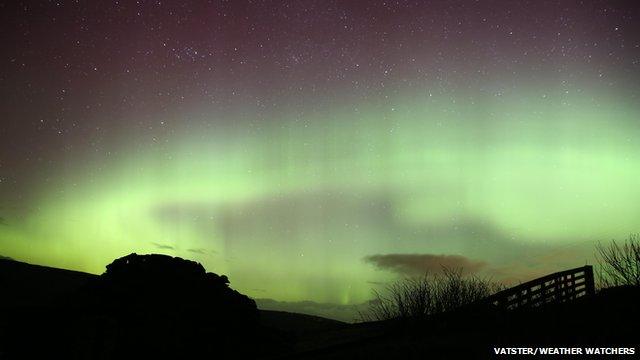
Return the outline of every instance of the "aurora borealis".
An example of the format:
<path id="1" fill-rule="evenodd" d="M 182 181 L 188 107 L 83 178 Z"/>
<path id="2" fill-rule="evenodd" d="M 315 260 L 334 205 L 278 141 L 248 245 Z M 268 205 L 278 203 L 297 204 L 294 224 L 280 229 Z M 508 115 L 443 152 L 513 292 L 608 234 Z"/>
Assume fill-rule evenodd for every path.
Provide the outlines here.
<path id="1" fill-rule="evenodd" d="M 131 253 L 164 253 L 200 261 L 209 271 L 228 275 L 233 287 L 253 297 L 350 305 L 369 300 L 372 288 L 398 277 L 438 267 L 439 261 L 468 266 L 471 272 L 513 282 L 593 261 L 593 242 L 623 238 L 640 229 L 640 18 L 633 1 L 439 1 L 395 2 L 117 1 L 108 3 L 36 1 L 1 5 L 4 43 L 0 81 L 3 125 L 0 140 L 0 255 L 34 263 L 98 273 L 113 259 Z"/>

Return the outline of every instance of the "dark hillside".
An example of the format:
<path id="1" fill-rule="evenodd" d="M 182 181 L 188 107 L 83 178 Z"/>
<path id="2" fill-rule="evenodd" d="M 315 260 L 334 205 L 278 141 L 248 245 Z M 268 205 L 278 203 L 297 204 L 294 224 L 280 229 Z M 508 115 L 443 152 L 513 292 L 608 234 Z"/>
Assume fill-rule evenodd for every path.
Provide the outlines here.
<path id="1" fill-rule="evenodd" d="M 322 359 L 326 358 L 339 359 L 365 358 L 370 359 L 413 359 L 462 357 L 471 358 L 492 358 L 494 347 L 601 347 L 636 346 L 640 338 L 637 332 L 637 325 L 640 321 L 640 289 L 632 287 L 619 287 L 604 290 L 591 297 L 577 299 L 573 302 L 545 306 L 540 308 L 517 310 L 507 312 L 485 311 L 470 309 L 442 315 L 413 323 L 388 322 L 379 335 L 364 339 L 297 354 L 286 358 Z"/>
<path id="2" fill-rule="evenodd" d="M 79 288 L 89 280 L 97 277 L 97 275 L 81 272 L 29 264 L 17 261 L 6 259 L 0 259 L 0 284 L 3 294 L 0 298 L 0 305 L 4 306 L 48 304 L 57 299 L 61 296 Z"/>
<path id="3" fill-rule="evenodd" d="M 225 276 L 206 272 L 200 264 L 178 258 L 132 255 L 114 261 L 102 276 L 21 263 L 10 260 L 0 260 L 1 303 L 3 314 L 0 324 L 0 358 L 53 357 L 88 359 L 143 358 L 240 356 L 275 359 L 342 359 L 365 358 L 369 359 L 482 358 L 493 357 L 493 347 L 584 346 L 634 346 L 639 339 L 636 330 L 640 317 L 640 289 L 629 286 L 611 288 L 569 302 L 511 310 L 502 310 L 476 305 L 452 312 L 434 315 L 422 320 L 397 320 L 349 324 L 314 316 L 276 311 L 258 311 L 252 300 L 230 288 Z"/>

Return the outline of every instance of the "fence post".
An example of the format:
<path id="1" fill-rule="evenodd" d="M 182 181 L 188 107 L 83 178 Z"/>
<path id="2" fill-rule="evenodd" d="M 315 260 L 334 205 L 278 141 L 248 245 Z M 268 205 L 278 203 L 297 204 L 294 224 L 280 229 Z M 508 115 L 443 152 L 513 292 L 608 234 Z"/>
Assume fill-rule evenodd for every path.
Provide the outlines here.
<path id="1" fill-rule="evenodd" d="M 595 288 L 594 279 L 593 268 L 591 265 L 587 265 L 584 267 L 585 277 L 585 289 L 586 295 L 590 296 L 595 294 Z"/>

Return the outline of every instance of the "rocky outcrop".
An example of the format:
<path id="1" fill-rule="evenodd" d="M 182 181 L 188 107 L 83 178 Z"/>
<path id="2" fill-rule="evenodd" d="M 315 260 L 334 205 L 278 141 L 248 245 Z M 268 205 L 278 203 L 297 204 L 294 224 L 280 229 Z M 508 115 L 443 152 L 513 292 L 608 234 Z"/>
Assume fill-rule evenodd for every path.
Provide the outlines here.
<path id="1" fill-rule="evenodd" d="M 201 264 L 181 258 L 155 254 L 139 255 L 134 253 L 118 259 L 109 264 L 105 273 L 92 281 L 86 288 L 87 300 L 98 314 L 98 318 L 104 320 L 101 339 L 112 339 L 104 346 L 112 349 L 115 356 L 136 354 L 141 355 L 162 354 L 187 355 L 194 352 L 200 354 L 235 353 L 244 351 L 239 344 L 253 341 L 258 323 L 258 311 L 253 300 L 229 287 L 229 281 L 226 276 L 206 272 Z"/>

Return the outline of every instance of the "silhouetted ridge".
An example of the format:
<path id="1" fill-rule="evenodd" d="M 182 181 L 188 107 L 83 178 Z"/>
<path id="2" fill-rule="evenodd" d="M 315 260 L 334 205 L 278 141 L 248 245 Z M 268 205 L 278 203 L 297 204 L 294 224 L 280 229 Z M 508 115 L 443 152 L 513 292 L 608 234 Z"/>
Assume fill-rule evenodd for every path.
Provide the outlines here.
<path id="1" fill-rule="evenodd" d="M 118 259 L 107 265 L 107 270 L 89 287 L 89 291 L 99 296 L 105 304 L 113 306 L 162 307 L 163 311 L 172 311 L 189 308 L 199 308 L 199 317 L 215 316 L 222 320 L 233 320 L 233 322 L 253 322 L 257 320 L 257 307 L 253 300 L 229 287 L 229 281 L 226 276 L 213 273 L 207 273 L 202 265 L 196 262 L 180 258 L 156 254 L 140 255 L 134 253 Z"/>

